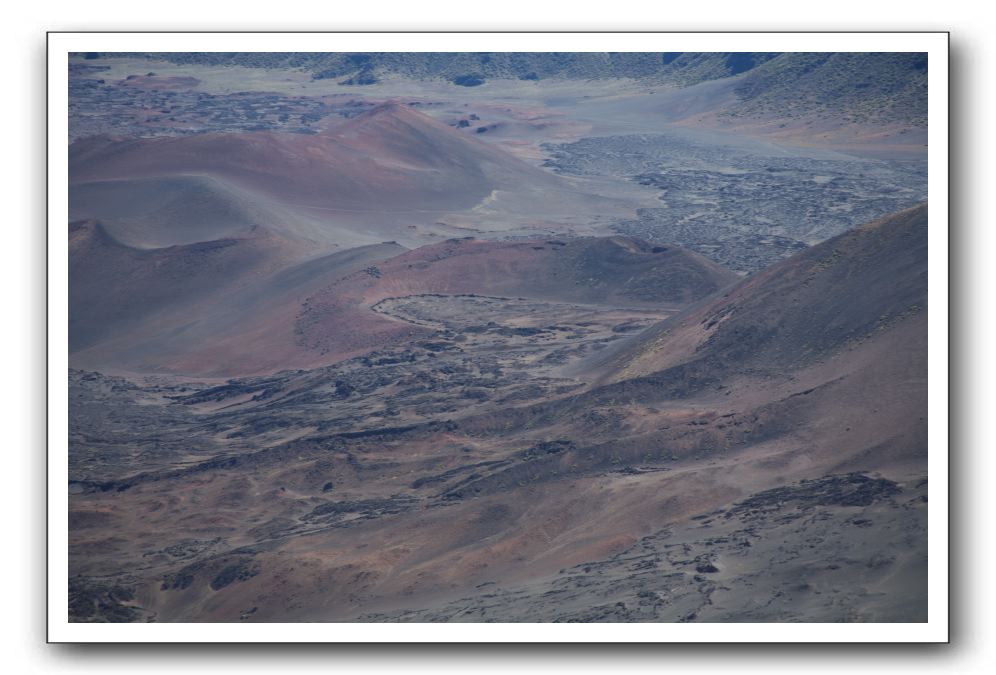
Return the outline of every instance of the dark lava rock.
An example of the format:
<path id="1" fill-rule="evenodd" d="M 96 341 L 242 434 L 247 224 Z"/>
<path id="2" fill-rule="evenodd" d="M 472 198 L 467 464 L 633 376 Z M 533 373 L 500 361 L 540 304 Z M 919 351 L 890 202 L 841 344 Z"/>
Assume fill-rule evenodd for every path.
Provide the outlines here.
<path id="1" fill-rule="evenodd" d="M 875 478 L 856 473 L 826 476 L 820 479 L 806 480 L 794 485 L 771 489 L 756 494 L 734 506 L 726 517 L 794 505 L 801 508 L 815 506 L 867 506 L 898 494 L 901 490 L 898 484 L 887 479 Z"/>
<path id="2" fill-rule="evenodd" d="M 567 439 L 557 439 L 549 441 L 543 441 L 525 450 L 521 455 L 523 459 L 531 459 L 551 455 L 559 454 L 576 448 L 574 442 Z"/>
<path id="3" fill-rule="evenodd" d="M 484 82 L 484 78 L 479 74 L 465 74 L 453 78 L 452 82 L 459 86 L 472 87 L 482 85 Z"/>
<path id="4" fill-rule="evenodd" d="M 414 508 L 416 501 L 412 497 L 396 496 L 384 499 L 373 499 L 349 501 L 329 502 L 316 507 L 300 519 L 307 521 L 322 520 L 336 520 L 347 514 L 357 514 L 363 518 L 374 518 L 386 515 L 398 514 Z"/>
<path id="5" fill-rule="evenodd" d="M 196 573 L 205 567 L 204 562 L 197 562 L 182 568 L 177 572 L 165 575 L 161 586 L 161 590 L 183 590 L 192 586 Z"/>
<path id="6" fill-rule="evenodd" d="M 255 576 L 260 572 L 257 564 L 256 566 L 250 558 L 244 558 L 235 563 L 224 566 L 212 580 L 210 584 L 211 589 L 217 591 L 227 586 L 236 581 L 244 581 Z"/>
<path id="7" fill-rule="evenodd" d="M 69 621 L 74 622 L 105 622 L 120 623 L 137 621 L 140 612 L 135 608 L 122 604 L 134 600 L 134 592 L 129 588 L 118 584 L 105 582 L 85 577 L 72 577 L 69 581 Z"/>

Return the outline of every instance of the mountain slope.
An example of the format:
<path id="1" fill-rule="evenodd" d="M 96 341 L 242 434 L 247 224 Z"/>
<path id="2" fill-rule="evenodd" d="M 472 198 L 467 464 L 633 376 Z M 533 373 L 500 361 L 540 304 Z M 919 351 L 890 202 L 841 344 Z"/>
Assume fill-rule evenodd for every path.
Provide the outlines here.
<path id="1" fill-rule="evenodd" d="M 74 352 L 123 333 L 154 315 L 176 306 L 188 306 L 202 301 L 206 295 L 222 293 L 227 288 L 265 272 L 287 256 L 284 243 L 264 231 L 258 230 L 243 238 L 228 238 L 186 245 L 147 250 L 128 247 L 112 237 L 100 223 L 95 221 L 77 221 L 70 224 L 69 287 L 70 351 Z"/>
<path id="2" fill-rule="evenodd" d="M 243 238 L 254 228 L 278 228 L 284 236 L 308 241 L 337 231 L 333 226 L 318 224 L 301 215 L 224 180 L 205 175 L 172 174 L 170 175 L 90 181 L 72 184 L 69 191 L 70 215 L 71 220 L 99 219 L 106 232 L 123 243 L 138 248 L 160 248 L 228 238 Z"/>
<path id="3" fill-rule="evenodd" d="M 419 80 L 443 79 L 452 81 L 461 76 L 476 75 L 481 79 L 520 79 L 530 81 L 551 78 L 586 80 L 612 78 L 651 78 L 684 81 L 696 81 L 733 75 L 747 71 L 777 54 L 767 53 L 587 52 L 433 52 L 400 53 L 394 52 L 334 53 L 207 53 L 188 52 L 184 53 L 141 53 L 134 56 L 185 64 L 230 65 L 263 68 L 303 68 L 312 72 L 315 79 L 340 79 L 344 83 L 372 84 L 382 77 L 399 76 Z"/>
<path id="4" fill-rule="evenodd" d="M 539 404 L 504 410 L 460 422 L 461 430 L 475 438 L 498 436 L 511 427 L 534 439 L 557 438 L 572 445 L 531 459 L 529 464 L 493 472 L 459 486 L 462 497 L 498 494 L 503 486 L 523 481 L 546 485 L 566 475 L 590 475 L 624 465 L 681 470 L 681 481 L 695 477 L 711 487 L 698 489 L 696 508 L 720 507 L 726 495 L 844 471 L 877 471 L 898 477 L 923 474 L 927 454 L 926 209 L 925 204 L 858 228 L 792 258 L 682 312 L 570 370 L 578 378 L 594 372 L 594 387 Z M 677 496 L 686 490 L 662 477 Z"/>
<path id="5" fill-rule="evenodd" d="M 658 372 L 680 365 L 715 373 L 725 369 L 771 373 L 783 372 L 804 366 L 863 341 L 893 325 L 913 318 L 925 311 L 927 280 L 927 205 L 921 205 L 854 229 L 816 246 L 741 282 L 723 295 L 671 319 L 641 335 L 606 363 L 609 381 Z"/>
<path id="6" fill-rule="evenodd" d="M 69 287 L 70 299 L 70 359 L 74 366 L 147 371 L 191 368 L 195 373 L 229 369 L 239 372 L 280 366 L 280 357 L 294 357 L 293 316 L 303 298 L 341 276 L 406 250 L 397 244 L 388 243 L 355 248 L 311 259 L 299 246 L 258 227 L 243 236 L 153 249 L 137 249 L 119 242 L 97 221 L 77 221 L 70 225 Z M 185 361 L 191 353 L 206 350 L 215 356 L 216 363 L 195 365 Z"/>
<path id="7" fill-rule="evenodd" d="M 925 127 L 927 119 L 927 100 L 928 62 L 926 53 L 795 53 L 784 54 L 761 65 L 744 76 L 735 89 L 741 103 L 734 108 L 739 114 L 793 116 L 805 113 L 832 113 L 860 122 L 903 122 Z"/>

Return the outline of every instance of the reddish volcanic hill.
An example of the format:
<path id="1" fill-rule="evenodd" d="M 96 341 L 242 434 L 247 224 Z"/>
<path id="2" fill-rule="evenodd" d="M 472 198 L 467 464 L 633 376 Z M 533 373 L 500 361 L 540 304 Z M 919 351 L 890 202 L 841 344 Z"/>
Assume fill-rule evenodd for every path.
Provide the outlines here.
<path id="1" fill-rule="evenodd" d="M 428 294 L 474 294 L 564 302 L 626 306 L 647 305 L 675 310 L 730 284 L 739 277 L 695 252 L 675 247 L 656 246 L 627 237 L 499 242 L 459 239 L 420 248 L 401 255 L 372 270 L 346 277 L 307 300 L 297 323 L 303 341 L 314 349 L 345 355 L 368 349 L 373 341 L 382 345 L 395 344 L 411 338 L 417 328 L 370 311 L 371 307 L 386 298 Z"/>
<path id="2" fill-rule="evenodd" d="M 88 222 L 71 226 L 72 346 L 75 366 L 232 375 L 319 366 L 384 347 L 400 345 L 431 330 L 379 313 L 371 308 L 383 299 L 429 294 L 451 295 L 474 294 L 600 305 L 643 306 L 675 311 L 733 282 L 738 276 L 696 253 L 675 247 L 656 246 L 626 237 L 490 242 L 466 239 L 448 241 L 403 253 L 403 248 L 393 243 L 348 250 L 292 266 L 285 261 L 296 252 L 294 246 L 261 229 L 254 236 L 142 251 L 120 244 L 98 224 Z"/>
<path id="3" fill-rule="evenodd" d="M 454 132 L 450 127 L 400 104 L 385 104 L 333 128 L 330 132 L 314 135 L 269 133 L 205 134 L 185 137 L 125 140 L 96 139 L 74 144 L 70 157 L 70 173 L 74 182 L 127 179 L 183 173 L 216 175 L 292 203 L 346 209 L 448 209 L 473 206 L 495 189 L 508 174 L 527 174 L 533 179 L 546 173 L 531 168 L 495 147 Z"/>
<path id="4" fill-rule="evenodd" d="M 102 136 L 78 141 L 70 147 L 71 217 L 103 220 L 118 237 L 135 245 L 159 245 L 217 238 L 217 222 L 263 224 L 287 236 L 324 244 L 333 243 L 353 245 L 389 238 L 401 240 L 412 222 L 430 226 L 445 214 L 473 211 L 477 207 L 532 214 L 534 221 L 557 209 L 575 212 L 592 202 L 591 196 L 577 191 L 565 179 L 529 165 L 493 145 L 474 138 L 403 105 L 388 102 L 317 135 L 261 132 L 118 140 Z M 182 241 L 164 241 L 162 231 L 190 227 L 191 221 L 203 221 L 209 229 L 199 238 L 186 233 Z M 364 224 L 370 232 L 356 231 L 356 224 Z"/>

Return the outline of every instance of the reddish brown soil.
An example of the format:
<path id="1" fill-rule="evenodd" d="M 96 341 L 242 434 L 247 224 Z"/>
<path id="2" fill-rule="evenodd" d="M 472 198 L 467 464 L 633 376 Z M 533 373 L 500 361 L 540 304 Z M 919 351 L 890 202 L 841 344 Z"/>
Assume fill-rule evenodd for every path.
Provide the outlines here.
<path id="1" fill-rule="evenodd" d="M 453 240 L 407 252 L 372 270 L 351 274 L 308 299 L 296 322 L 304 343 L 324 352 L 352 355 L 365 348 L 398 344 L 413 337 L 419 331 L 410 324 L 395 321 L 373 312 L 369 308 L 385 298 L 427 294 L 475 294 L 597 304 L 675 308 L 689 304 L 731 283 L 737 276 L 697 254 L 677 247 L 660 247 L 623 236 L 604 239 L 539 240 L 515 242 L 487 242 L 467 239 Z"/>
<path id="2" fill-rule="evenodd" d="M 517 188 L 523 184 L 554 189 L 563 185 L 556 177 L 528 165 L 496 147 L 463 134 L 402 104 L 387 103 L 316 136 L 265 132 L 122 140 L 100 137 L 81 140 L 70 147 L 70 173 L 75 183 L 183 174 L 211 174 L 294 205 L 338 212 L 453 211 L 473 207 L 495 190 Z"/>

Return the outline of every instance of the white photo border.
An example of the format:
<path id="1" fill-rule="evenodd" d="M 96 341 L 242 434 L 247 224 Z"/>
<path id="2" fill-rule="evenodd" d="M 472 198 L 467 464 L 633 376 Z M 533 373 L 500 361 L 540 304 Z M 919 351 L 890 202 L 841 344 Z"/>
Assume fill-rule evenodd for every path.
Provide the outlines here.
<path id="1" fill-rule="evenodd" d="M 47 564 L 48 568 L 47 619 L 48 642 L 95 643 L 299 643 L 322 642 L 361 643 L 606 643 L 623 642 L 700 643 L 938 643 L 949 642 L 949 356 L 949 283 L 948 32 L 513 32 L 52 32 L 48 34 L 48 260 Z M 259 624 L 215 623 L 86 624 L 68 622 L 68 242 L 64 231 L 68 218 L 68 87 L 67 54 L 73 52 L 379 51 L 383 52 L 470 51 L 568 52 L 573 51 L 658 52 L 667 51 L 927 52 L 929 65 L 928 110 L 928 309 L 928 473 L 931 493 L 928 515 L 928 621 L 923 623 L 800 624 L 746 623 L 555 624 L 551 623 L 391 624 L 335 623 L 279 623 Z"/>

